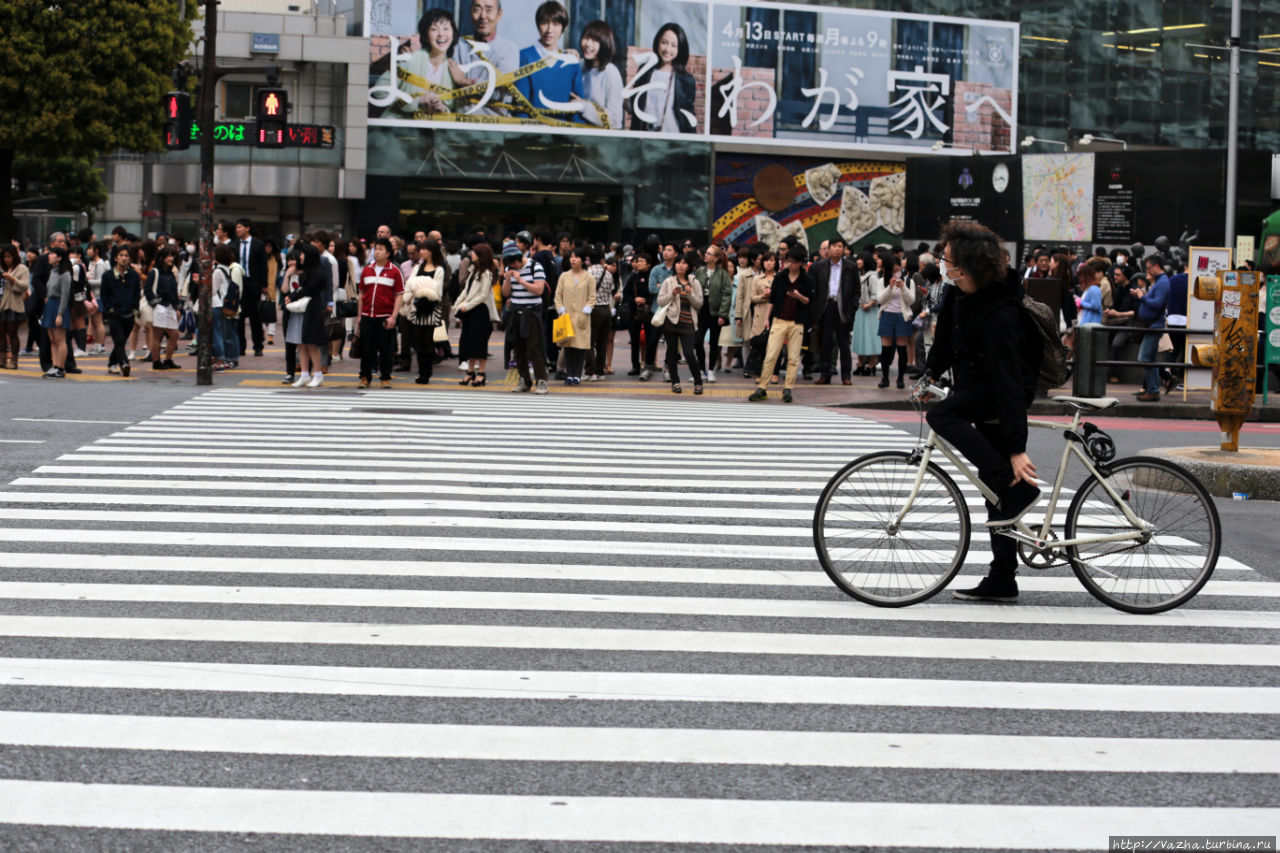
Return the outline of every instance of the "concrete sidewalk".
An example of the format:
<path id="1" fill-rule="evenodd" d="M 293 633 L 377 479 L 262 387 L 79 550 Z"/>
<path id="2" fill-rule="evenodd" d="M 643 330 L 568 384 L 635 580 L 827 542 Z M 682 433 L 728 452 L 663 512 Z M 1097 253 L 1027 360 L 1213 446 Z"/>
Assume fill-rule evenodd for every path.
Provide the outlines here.
<path id="1" fill-rule="evenodd" d="M 601 382 L 568 387 L 552 379 L 549 393 L 582 396 L 659 396 L 667 398 L 712 401 L 731 400 L 744 401 L 754 388 L 754 382 L 743 377 L 740 369 L 718 375 L 717 382 L 704 385 L 704 394 L 695 398 L 687 370 L 682 364 L 682 395 L 674 395 L 658 373 L 648 383 L 626 375 L 630 365 L 629 349 L 622 335 L 612 361 L 616 372 Z M 18 371 L 0 370 L 0 379 L 12 378 L 36 381 L 140 383 L 170 385 L 195 384 L 195 356 L 182 353 L 176 360 L 182 370 L 154 372 L 149 361 L 133 362 L 131 377 L 127 379 L 107 373 L 107 355 L 77 357 L 82 373 L 59 380 L 42 380 L 37 355 L 20 355 Z M 829 386 L 798 378 L 794 393 L 795 405 L 892 410 L 913 410 L 905 390 L 877 388 L 877 377 L 853 377 L 851 386 L 843 386 L 837 376 Z M 1135 385 L 1109 385 L 1107 394 L 1121 400 L 1119 405 L 1105 412 L 1108 417 L 1212 420 L 1207 389 L 1165 395 L 1158 403 L 1141 403 L 1134 400 Z M 395 374 L 393 386 L 396 390 L 450 390 L 462 393 L 509 393 L 516 385 L 516 372 L 499 366 L 500 338 L 491 338 L 487 387 L 476 389 L 456 384 L 464 375 L 455 359 L 436 364 L 430 385 L 415 385 L 416 370 Z M 243 356 L 238 369 L 214 373 L 214 387 L 286 387 L 280 382 L 284 375 L 284 345 L 267 345 L 263 357 Z M 297 393 L 325 393 L 326 389 L 358 389 L 358 364 L 346 358 L 332 364 L 320 389 L 295 389 Z M 1064 408 L 1048 397 L 1072 393 L 1068 386 L 1034 402 L 1030 413 L 1037 416 L 1063 414 Z M 1280 394 L 1263 408 L 1260 393 L 1251 422 L 1280 422 Z M 769 399 L 757 405 L 781 405 L 782 383 L 768 385 Z"/>

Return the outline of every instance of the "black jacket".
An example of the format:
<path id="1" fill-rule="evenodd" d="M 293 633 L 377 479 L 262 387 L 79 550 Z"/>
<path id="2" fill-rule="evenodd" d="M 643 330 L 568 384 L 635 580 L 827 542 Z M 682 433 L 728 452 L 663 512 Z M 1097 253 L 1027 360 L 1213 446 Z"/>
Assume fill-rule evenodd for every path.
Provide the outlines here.
<path id="1" fill-rule="evenodd" d="M 131 316 L 140 302 L 140 280 L 136 271 L 131 268 L 127 268 L 122 278 L 118 276 L 116 271 L 113 267 L 103 275 L 100 291 L 100 308 L 104 315 L 115 314 L 122 317 Z"/>
<path id="2" fill-rule="evenodd" d="M 242 301 L 249 302 L 259 300 L 267 284 L 267 258 L 263 241 L 251 235 L 249 239 L 249 262 L 242 288 Z M 233 248 L 235 252 L 237 261 L 241 261 L 239 241 L 233 241 Z"/>
<path id="3" fill-rule="evenodd" d="M 697 83 L 693 75 L 687 71 L 676 70 L 673 66 L 674 80 L 674 95 L 673 114 L 680 133 L 693 133 L 697 131 L 696 126 L 684 113 L 694 114 L 697 91 Z M 627 101 L 627 106 L 632 118 L 631 125 L 632 130 L 661 131 L 662 117 L 658 116 L 657 121 L 652 123 L 646 122 L 636 113 L 636 100 L 646 96 L 642 94 L 634 97 Z M 633 89 L 639 89 L 649 82 L 653 69 L 650 70 L 633 82 Z"/>
<path id="4" fill-rule="evenodd" d="M 626 316 L 635 316 L 635 311 L 652 312 L 654 299 L 649 290 L 649 272 L 630 271 L 625 277 L 622 292 L 622 299 L 620 305 L 620 312 Z M 642 308 L 636 305 L 635 298 L 645 299 L 645 304 Z"/>
<path id="5" fill-rule="evenodd" d="M 790 278 L 789 270 L 777 273 L 772 283 L 770 301 L 773 308 L 771 317 L 776 318 L 781 318 L 787 292 L 793 288 L 810 300 L 808 304 L 797 301 L 794 321 L 803 326 L 809 326 L 814 301 L 815 291 L 814 283 L 808 272 L 802 272 L 799 278 L 793 283 Z"/>
<path id="6" fill-rule="evenodd" d="M 856 315 L 860 294 L 860 277 L 854 261 L 846 256 L 841 263 L 841 275 L 838 293 L 838 307 L 841 323 L 852 323 Z M 816 319 L 823 317 L 829 300 L 830 260 L 822 259 L 813 264 L 808 271 L 815 288 L 811 314 Z"/>
<path id="7" fill-rule="evenodd" d="M 1021 276 L 1012 269 L 1004 281 L 995 283 L 973 295 L 966 295 L 957 287 L 948 287 L 936 326 L 934 343 L 927 360 L 927 369 L 936 377 L 951 368 L 956 389 L 962 389 L 985 384 L 990 386 L 990 415 L 998 420 L 1007 450 L 1010 454 L 1025 452 L 1027 436 L 1026 414 L 1036 392 L 1039 338 L 1031 339 L 1021 302 L 1023 291 Z"/>

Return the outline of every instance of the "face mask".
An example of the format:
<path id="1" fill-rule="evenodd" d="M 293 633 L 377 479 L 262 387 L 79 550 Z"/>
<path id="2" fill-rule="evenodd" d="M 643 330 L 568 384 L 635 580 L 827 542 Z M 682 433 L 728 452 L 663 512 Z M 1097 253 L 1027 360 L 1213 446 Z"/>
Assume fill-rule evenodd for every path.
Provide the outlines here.
<path id="1" fill-rule="evenodd" d="M 943 282 L 948 284 L 955 285 L 956 283 L 951 265 L 944 259 L 940 259 L 939 264 L 940 271 Z"/>
<path id="2" fill-rule="evenodd" d="M 193 244 L 188 244 L 186 248 L 189 255 L 195 255 L 197 247 Z"/>

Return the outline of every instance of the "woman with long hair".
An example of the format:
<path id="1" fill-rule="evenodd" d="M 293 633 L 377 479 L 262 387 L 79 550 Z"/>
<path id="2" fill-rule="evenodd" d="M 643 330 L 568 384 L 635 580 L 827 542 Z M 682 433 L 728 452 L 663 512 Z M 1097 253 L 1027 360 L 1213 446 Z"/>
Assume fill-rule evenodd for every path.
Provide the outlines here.
<path id="1" fill-rule="evenodd" d="M 286 330 L 286 341 L 297 344 L 300 370 L 298 379 L 292 383 L 293 387 L 320 387 L 324 379 L 321 351 L 327 340 L 325 325 L 326 316 L 324 294 L 329 282 L 321 263 L 320 250 L 310 243 L 303 242 L 299 249 L 299 287 L 286 296 L 286 310 L 305 299 L 309 299 L 303 310 L 293 312 Z"/>
<path id="2" fill-rule="evenodd" d="M 52 366 L 44 373 L 44 378 L 61 378 L 65 376 L 64 367 L 67 351 L 66 331 L 71 324 L 70 303 L 72 266 L 67 249 L 61 245 L 49 249 L 48 257 L 50 272 L 47 284 L 47 293 L 42 324 L 49 342 Z"/>
<path id="3" fill-rule="evenodd" d="M 455 305 L 455 312 L 459 316 L 462 328 L 459 343 L 459 357 L 467 362 L 467 373 L 459 384 L 482 388 L 486 383 L 485 361 L 488 357 L 488 342 L 495 322 L 500 318 L 493 292 L 493 285 L 499 274 L 492 247 L 480 240 L 470 252 L 470 262 L 465 285 Z"/>
<path id="4" fill-rule="evenodd" d="M 897 388 L 905 388 L 904 376 L 908 367 L 914 365 L 914 349 L 909 347 L 914 330 L 912 323 L 914 316 L 915 287 L 911 279 L 904 276 L 901 262 L 893 253 L 883 252 L 882 268 L 886 277 L 878 299 L 881 308 L 878 331 L 881 344 L 881 358 L 880 362 L 882 377 L 878 387 L 884 388 L 889 386 L 889 369 L 896 355 L 898 364 Z"/>
<path id="5" fill-rule="evenodd" d="M 613 31 L 605 21 L 595 19 L 586 25 L 581 35 L 579 45 L 583 69 L 583 82 L 586 95 L 582 116 L 589 124 L 615 129 L 623 128 L 623 97 L 624 85 L 621 73 L 613 62 L 616 52 L 616 43 Z"/>
<path id="6" fill-rule="evenodd" d="M 557 282 L 554 305 L 560 315 L 568 314 L 572 322 L 573 336 L 559 343 L 565 355 L 565 385 L 575 386 L 581 383 L 585 361 L 591 347 L 591 316 L 596 299 L 596 281 L 586 268 L 590 257 L 586 248 L 575 247 L 567 254 L 568 270 L 561 274 Z"/>
<path id="7" fill-rule="evenodd" d="M 268 237 L 263 240 L 264 251 L 266 259 L 266 286 L 261 299 L 276 302 L 284 265 L 282 260 L 280 244 L 276 237 Z M 277 323 L 273 322 L 267 325 L 265 331 L 268 345 L 274 345 L 274 339 Z"/>
<path id="8" fill-rule="evenodd" d="M 137 359 L 146 360 L 151 357 L 154 345 L 152 324 L 154 315 L 153 304 L 147 295 L 149 281 L 152 292 L 154 288 L 154 276 L 156 259 L 160 248 L 156 241 L 149 239 L 130 245 L 133 252 L 133 266 L 143 284 L 143 290 L 138 307 L 138 321 L 130 338 L 130 348 L 129 357 L 131 361 Z M 142 349 L 138 349 L 139 338 L 142 342 Z"/>
<path id="9" fill-rule="evenodd" d="M 405 284 L 399 313 L 407 322 L 413 338 L 409 357 L 416 350 L 418 357 L 418 375 L 415 379 L 415 384 L 428 384 L 431 378 L 435 361 L 435 332 L 445 321 L 445 285 L 446 269 L 440 243 L 435 240 L 426 240 L 421 244 L 418 264 Z"/>
<path id="10" fill-rule="evenodd" d="M 697 129 L 694 111 L 697 92 L 696 79 L 687 69 L 690 52 L 687 36 L 679 24 L 670 22 L 663 25 L 654 37 L 652 48 L 656 61 L 634 79 L 630 90 L 635 92 L 629 103 L 632 130 L 671 133 L 694 133 Z"/>
<path id="11" fill-rule="evenodd" d="M 662 329 L 666 342 L 666 363 L 673 393 L 682 393 L 679 378 L 679 351 L 683 352 L 686 363 L 693 376 L 695 396 L 703 393 L 702 376 L 696 352 L 696 338 L 698 314 L 704 300 L 702 286 L 693 272 L 699 258 L 692 252 L 677 256 L 674 262 L 674 274 L 665 279 L 660 288 L 657 300 L 659 309 L 666 312 Z"/>
<path id="12" fill-rule="evenodd" d="M 859 309 L 855 317 L 852 338 L 852 349 L 858 360 L 855 375 L 871 376 L 875 373 L 874 364 L 882 352 L 878 332 L 880 308 L 878 299 L 884 283 L 882 256 L 863 251 L 856 260 L 861 278 L 859 304 Z"/>
<path id="13" fill-rule="evenodd" d="M 19 333 L 22 326 L 27 323 L 25 301 L 30 291 L 30 280 L 28 267 L 22 263 L 22 258 L 17 248 L 10 244 L 0 245 L 0 341 L 0 349 L 8 350 L 0 361 L 0 368 L 17 369 L 19 349 Z"/>
<path id="14" fill-rule="evenodd" d="M 106 332 L 100 307 L 101 303 L 100 296 L 102 277 L 111 267 L 110 261 L 106 256 L 105 245 L 100 242 L 90 242 L 85 247 L 84 262 L 93 304 L 99 307 L 88 314 L 84 339 L 91 335 L 94 342 L 93 347 L 88 347 L 87 340 L 80 342 L 81 347 L 90 355 L 100 355 L 107 351 L 105 346 Z"/>

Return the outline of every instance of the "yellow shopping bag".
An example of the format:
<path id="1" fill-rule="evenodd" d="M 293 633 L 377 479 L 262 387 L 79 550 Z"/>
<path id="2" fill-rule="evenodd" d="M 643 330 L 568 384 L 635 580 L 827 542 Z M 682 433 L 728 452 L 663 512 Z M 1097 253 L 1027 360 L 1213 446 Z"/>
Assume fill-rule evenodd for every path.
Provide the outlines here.
<path id="1" fill-rule="evenodd" d="M 567 312 L 558 316 L 553 323 L 552 336 L 554 344 L 558 344 L 575 336 L 571 315 Z"/>

